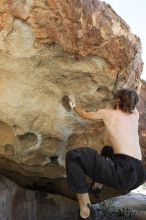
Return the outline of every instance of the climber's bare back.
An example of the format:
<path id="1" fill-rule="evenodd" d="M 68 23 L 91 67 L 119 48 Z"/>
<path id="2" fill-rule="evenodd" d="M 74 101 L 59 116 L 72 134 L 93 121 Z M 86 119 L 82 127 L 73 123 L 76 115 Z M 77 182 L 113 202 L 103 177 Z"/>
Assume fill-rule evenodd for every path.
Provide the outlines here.
<path id="1" fill-rule="evenodd" d="M 129 155 L 136 158 L 140 160 L 142 159 L 141 151 L 139 143 L 138 126 L 139 114 L 137 110 L 135 109 L 132 114 L 126 113 L 124 112 L 118 109 L 118 110 L 107 109 L 103 109 L 98 111 L 101 116 L 109 133 L 112 145 L 113 145 L 114 151 L 116 153 L 120 153 Z"/>
<path id="2" fill-rule="evenodd" d="M 109 133 L 112 145 L 113 148 L 115 153 L 127 154 L 140 160 L 142 159 L 141 151 L 139 143 L 138 127 L 139 113 L 136 108 L 134 109 L 132 113 L 127 113 L 123 111 L 122 112 L 119 108 L 115 109 L 101 109 L 96 112 L 88 112 L 84 110 L 79 106 L 75 106 L 74 109 L 80 116 L 86 119 L 93 120 L 95 120 L 102 119 Z"/>

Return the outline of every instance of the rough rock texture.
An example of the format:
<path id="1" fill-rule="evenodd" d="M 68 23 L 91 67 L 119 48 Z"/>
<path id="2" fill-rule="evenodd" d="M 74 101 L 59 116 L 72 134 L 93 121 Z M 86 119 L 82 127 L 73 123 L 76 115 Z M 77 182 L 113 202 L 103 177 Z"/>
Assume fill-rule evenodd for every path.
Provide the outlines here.
<path id="1" fill-rule="evenodd" d="M 57 0 L 25 0 L 21 1 L 11 0 L 0 0 L 0 122 L 0 151 L 1 157 L 0 161 L 1 173 L 13 173 L 12 178 L 15 180 L 19 173 L 25 176 L 38 177 L 56 178 L 65 175 L 64 162 L 64 158 L 66 151 L 75 147 L 82 146 L 91 146 L 100 151 L 103 146 L 110 143 L 102 122 L 92 122 L 82 119 L 73 112 L 69 112 L 62 104 L 62 97 L 66 95 L 74 94 L 79 105 L 93 111 L 100 108 L 112 106 L 112 100 L 114 92 L 120 88 L 124 87 L 137 88 L 142 70 L 141 49 L 140 39 L 131 33 L 127 24 L 114 12 L 110 6 L 103 2 L 96 0 L 67 0 L 63 1 Z M 28 182 L 26 178 L 24 182 Z"/>
<path id="2" fill-rule="evenodd" d="M 145 220 L 146 218 L 146 208 L 145 204 L 146 200 L 146 195 L 139 194 L 133 193 L 129 193 L 129 194 L 122 196 L 116 197 L 105 201 L 101 203 L 97 204 L 94 205 L 97 210 L 97 213 L 96 213 L 98 217 L 97 219 L 109 220 L 109 219 L 116 220 Z"/>
<path id="3" fill-rule="evenodd" d="M 138 109 L 140 113 L 140 118 L 139 122 L 140 126 L 139 127 L 140 143 L 143 155 L 143 160 L 146 166 L 146 82 L 144 81 L 142 81 L 142 84 L 140 92 L 140 100 L 139 104 Z"/>
<path id="4" fill-rule="evenodd" d="M 16 184 L 8 179 L 0 175 L 0 219 L 3 220 L 48 220 L 77 220 L 77 216 L 78 208 L 77 202 L 74 201 L 62 196 L 51 194 L 47 194 L 42 192 L 38 192 L 25 189 L 20 187 Z M 146 205 L 145 207 L 146 200 L 146 196 L 141 194 L 129 193 L 131 194 L 110 199 L 98 204 L 92 205 L 97 209 L 97 213 L 98 219 L 109 220 L 109 219 L 116 220 L 145 220 L 146 216 Z"/>
<path id="5" fill-rule="evenodd" d="M 74 220 L 76 219 L 77 207 L 77 203 L 74 201 L 62 196 L 51 194 L 45 194 L 45 193 L 28 190 L 25 189 L 20 187 L 13 182 L 8 179 L 4 177 L 0 176 L 0 220 L 55 220 L 70 220 L 70 219 Z"/>

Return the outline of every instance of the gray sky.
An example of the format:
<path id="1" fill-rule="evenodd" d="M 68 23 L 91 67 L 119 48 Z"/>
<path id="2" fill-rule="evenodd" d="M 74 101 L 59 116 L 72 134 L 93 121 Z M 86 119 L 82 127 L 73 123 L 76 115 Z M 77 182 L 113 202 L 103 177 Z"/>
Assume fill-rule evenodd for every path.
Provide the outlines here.
<path id="1" fill-rule="evenodd" d="M 119 15 L 125 20 L 130 27 L 132 32 L 137 35 L 141 39 L 142 43 L 142 49 L 143 51 L 142 56 L 144 64 L 144 68 L 143 73 L 141 77 L 142 79 L 146 80 L 146 64 L 145 66 L 146 60 L 146 19 L 146 0 L 107 0 L 103 0 L 108 3 L 109 3 L 116 12 Z"/>

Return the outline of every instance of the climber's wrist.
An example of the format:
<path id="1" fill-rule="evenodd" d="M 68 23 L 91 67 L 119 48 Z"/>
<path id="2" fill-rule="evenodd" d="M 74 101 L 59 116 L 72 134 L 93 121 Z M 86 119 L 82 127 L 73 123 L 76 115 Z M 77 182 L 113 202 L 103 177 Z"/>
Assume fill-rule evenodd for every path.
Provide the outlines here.
<path id="1" fill-rule="evenodd" d="M 72 109 L 73 109 L 77 106 L 75 105 L 76 104 L 72 105 Z"/>

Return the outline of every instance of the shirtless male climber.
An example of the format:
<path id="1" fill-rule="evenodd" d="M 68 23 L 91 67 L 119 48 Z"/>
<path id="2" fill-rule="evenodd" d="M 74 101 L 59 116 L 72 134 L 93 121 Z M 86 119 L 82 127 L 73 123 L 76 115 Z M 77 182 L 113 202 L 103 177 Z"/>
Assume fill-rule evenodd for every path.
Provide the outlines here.
<path id="1" fill-rule="evenodd" d="M 128 89 L 120 89 L 116 94 L 114 98 L 115 102 L 114 109 L 101 109 L 96 112 L 88 112 L 84 110 L 78 106 L 70 99 L 69 103 L 71 108 L 80 116 L 85 119 L 94 120 L 102 119 L 104 123 L 107 130 L 108 130 L 112 145 L 112 147 L 106 146 L 103 149 L 101 154 L 98 154 L 96 150 L 92 148 L 88 147 L 82 147 L 71 150 L 67 152 L 66 157 L 66 170 L 68 183 L 71 188 L 77 195 L 78 200 L 80 208 L 78 215 L 78 219 L 85 219 L 87 220 L 96 219 L 96 215 L 94 210 L 92 208 L 88 192 L 89 192 L 89 187 L 85 180 L 85 175 L 89 176 L 93 181 L 110 187 L 116 189 L 127 190 L 129 191 L 136 188 L 143 183 L 146 179 L 146 170 L 143 165 L 142 160 L 142 156 L 140 147 L 139 143 L 138 126 L 139 114 L 136 108 L 136 104 L 138 103 L 138 96 L 136 92 L 132 90 Z"/>

